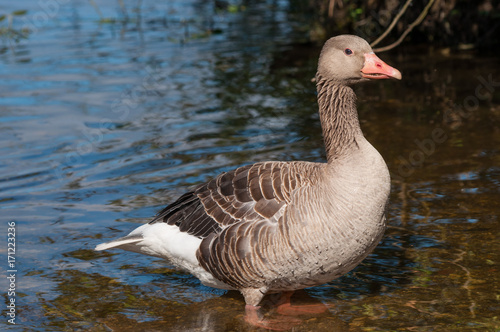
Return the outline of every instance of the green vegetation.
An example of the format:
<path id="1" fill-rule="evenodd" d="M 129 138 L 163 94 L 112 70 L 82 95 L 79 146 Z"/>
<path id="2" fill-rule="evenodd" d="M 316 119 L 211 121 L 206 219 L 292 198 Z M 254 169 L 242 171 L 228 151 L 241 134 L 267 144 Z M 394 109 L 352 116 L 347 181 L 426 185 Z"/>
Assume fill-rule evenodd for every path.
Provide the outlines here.
<path id="1" fill-rule="evenodd" d="M 404 11 L 387 38 L 382 44 L 391 43 L 399 38 L 421 15 L 429 7 L 424 19 L 418 24 L 404 40 L 409 41 L 416 43 L 432 43 L 437 46 L 465 49 L 477 47 L 492 47 L 497 48 L 499 44 L 500 12 L 500 4 L 498 0 L 483 0 L 479 1 L 457 0 L 446 1 L 442 0 L 427 0 L 423 1 L 401 0 L 388 1 L 376 0 L 290 0 L 291 9 L 306 25 L 310 33 L 310 38 L 321 44 L 327 36 L 342 33 L 354 33 L 372 42 L 384 32 L 400 13 Z"/>

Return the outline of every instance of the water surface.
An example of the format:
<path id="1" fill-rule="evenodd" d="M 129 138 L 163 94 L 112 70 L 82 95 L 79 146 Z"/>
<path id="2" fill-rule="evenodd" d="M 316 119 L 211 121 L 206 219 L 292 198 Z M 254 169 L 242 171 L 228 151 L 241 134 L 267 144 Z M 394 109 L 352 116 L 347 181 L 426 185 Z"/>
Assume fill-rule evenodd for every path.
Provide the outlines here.
<path id="1" fill-rule="evenodd" d="M 95 244 L 120 236 L 145 222 L 161 208 L 189 188 L 222 172 L 250 162 L 269 160 L 295 160 L 324 161 L 314 83 L 310 80 L 314 76 L 319 47 L 303 43 L 306 39 L 285 2 L 259 2 L 241 7 L 220 9 L 201 1 L 172 1 L 161 3 L 100 1 L 97 10 L 87 1 L 61 2 L 51 11 L 44 10 L 37 1 L 2 4 L 0 10 L 7 13 L 26 8 L 29 12 L 14 19 L 14 28 L 31 27 L 31 35 L 17 43 L 4 39 L 0 59 L 0 217 L 6 233 L 8 222 L 16 222 L 16 327 L 8 324 L 6 315 L 0 324 L 9 329 L 50 331 L 69 330 L 135 330 L 216 331 L 255 330 L 243 321 L 244 303 L 240 294 L 203 287 L 195 277 L 177 272 L 162 260 L 125 252 L 93 252 Z M 363 133 L 385 158 L 393 177 L 386 235 L 375 251 L 356 269 L 344 277 L 298 294 L 295 301 L 320 302 L 328 307 L 326 314 L 304 316 L 293 326 L 294 331 L 370 331 L 374 330 L 415 331 L 468 331 L 500 329 L 499 231 L 500 193 L 500 82 L 500 59 L 495 55 L 438 50 L 406 45 L 380 56 L 403 72 L 403 82 L 377 82 L 357 87 L 358 105 Z M 3 255 L 2 272 L 8 274 L 6 236 L 0 246 Z M 2 278 L 2 293 L 8 302 L 6 278 Z"/>

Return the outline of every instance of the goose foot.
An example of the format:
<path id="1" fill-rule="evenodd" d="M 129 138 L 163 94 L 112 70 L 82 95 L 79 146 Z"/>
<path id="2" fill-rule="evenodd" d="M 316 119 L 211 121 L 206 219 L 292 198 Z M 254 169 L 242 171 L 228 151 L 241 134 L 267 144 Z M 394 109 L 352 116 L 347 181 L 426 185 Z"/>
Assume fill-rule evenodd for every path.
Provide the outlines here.
<path id="1" fill-rule="evenodd" d="M 291 305 L 291 298 L 294 292 L 293 291 L 289 292 L 283 292 L 277 306 L 277 312 L 282 315 L 293 316 L 300 315 L 315 314 L 319 314 L 323 313 L 327 311 L 327 307 L 322 303 L 311 304 L 295 305 Z"/>
<path id="2" fill-rule="evenodd" d="M 289 317 L 283 316 L 279 318 L 275 319 L 268 319 L 262 318 L 258 311 L 260 308 L 259 306 L 247 305 L 245 307 L 245 321 L 249 324 L 253 326 L 269 330 L 278 331 L 282 331 L 289 330 L 295 326 L 300 324 L 301 320 Z"/>

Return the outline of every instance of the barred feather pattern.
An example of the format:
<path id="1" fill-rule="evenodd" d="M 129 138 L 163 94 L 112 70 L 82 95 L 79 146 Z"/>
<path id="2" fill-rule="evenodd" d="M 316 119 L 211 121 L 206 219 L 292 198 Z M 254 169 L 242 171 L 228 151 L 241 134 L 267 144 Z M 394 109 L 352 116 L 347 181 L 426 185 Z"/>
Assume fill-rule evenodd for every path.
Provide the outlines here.
<path id="1" fill-rule="evenodd" d="M 314 169 L 318 168 L 317 164 L 304 162 L 263 162 L 245 166 L 221 174 L 208 182 L 199 186 L 192 191 L 185 194 L 157 214 L 150 223 L 162 222 L 178 226 L 180 231 L 202 238 L 206 237 L 212 234 L 220 234 L 225 227 L 242 221 L 251 222 L 265 221 L 275 224 L 281 216 L 280 212 L 291 200 L 292 192 L 298 187 L 316 182 L 314 176 L 309 177 L 309 168 Z"/>
<path id="2" fill-rule="evenodd" d="M 319 111 L 322 127 L 326 153 L 329 163 L 331 158 L 337 158 L 345 153 L 355 141 L 356 136 L 363 135 L 359 126 L 359 122 L 356 107 L 356 95 L 351 87 L 344 85 L 336 84 L 333 80 L 324 78 L 321 74 L 317 73 L 316 77 L 318 97 Z"/>
<path id="3" fill-rule="evenodd" d="M 218 223 L 220 232 L 212 232 L 203 240 L 197 253 L 199 264 L 219 280 L 237 289 L 267 287 L 266 281 L 278 279 L 283 270 L 281 253 L 289 248 L 292 252 L 298 249 L 286 243 L 289 238 L 286 215 L 289 208 L 294 206 L 294 197 L 298 190 L 315 186 L 325 164 L 302 162 L 266 162 L 242 167 L 221 175 L 210 182 L 198 188 L 195 192 L 204 206 L 208 215 Z"/>

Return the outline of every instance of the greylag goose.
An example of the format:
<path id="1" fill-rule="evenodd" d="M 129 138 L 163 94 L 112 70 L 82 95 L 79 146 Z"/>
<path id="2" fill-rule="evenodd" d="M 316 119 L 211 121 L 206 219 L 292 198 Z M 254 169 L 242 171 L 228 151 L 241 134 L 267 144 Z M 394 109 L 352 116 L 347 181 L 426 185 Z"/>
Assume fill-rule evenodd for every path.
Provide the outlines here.
<path id="1" fill-rule="evenodd" d="M 385 230 L 385 211 L 390 188 L 389 172 L 383 158 L 365 138 L 360 128 L 356 106 L 356 96 L 351 86 L 357 83 L 374 79 L 401 78 L 401 73 L 379 59 L 366 41 L 356 36 L 342 35 L 328 39 L 321 52 L 316 77 L 319 111 L 327 158 L 327 163 L 296 161 L 275 161 L 255 163 L 226 172 L 186 193 L 158 213 L 150 222 L 139 227 L 126 236 L 97 246 L 96 251 L 117 248 L 167 259 L 171 264 L 194 275 L 205 285 L 222 289 L 239 290 L 245 298 L 247 314 L 256 311 L 263 297 L 269 293 L 284 293 L 288 304 L 291 293 L 295 290 L 323 284 L 341 276 L 354 268 L 376 247 Z"/>

